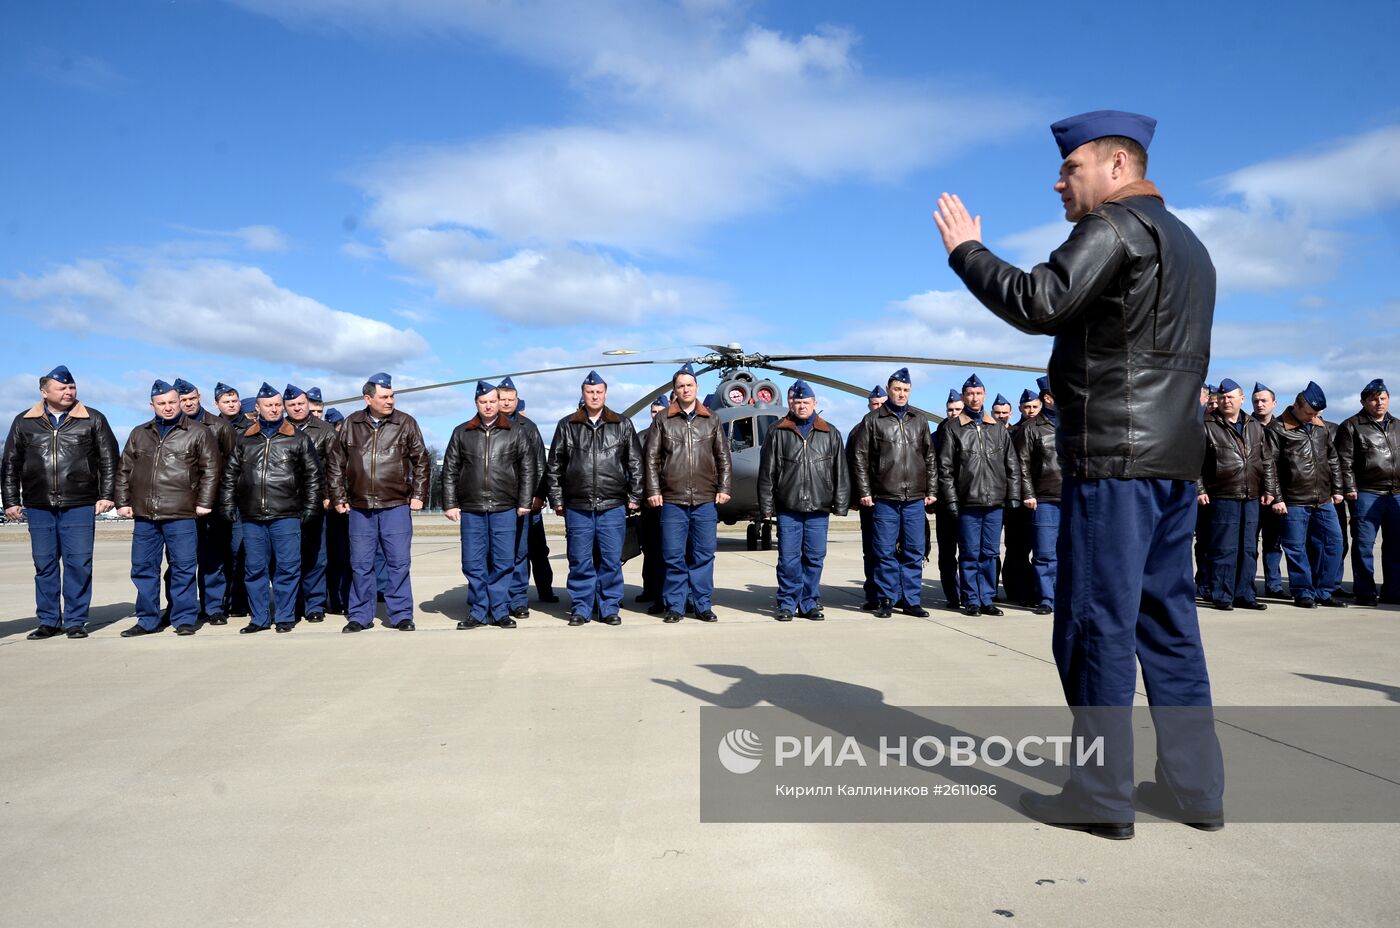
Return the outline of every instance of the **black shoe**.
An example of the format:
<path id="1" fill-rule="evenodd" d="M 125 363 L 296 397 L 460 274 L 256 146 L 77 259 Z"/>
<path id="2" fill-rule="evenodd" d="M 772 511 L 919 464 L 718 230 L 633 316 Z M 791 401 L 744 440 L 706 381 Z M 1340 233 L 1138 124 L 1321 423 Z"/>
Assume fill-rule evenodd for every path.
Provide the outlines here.
<path id="1" fill-rule="evenodd" d="M 666 609 L 664 603 L 658 600 L 651 605 L 647 610 L 647 614 L 652 615 L 660 615 L 665 613 Z"/>
<path id="2" fill-rule="evenodd" d="M 990 604 L 979 608 L 979 614 L 986 616 L 993 616 L 995 617 L 1004 615 L 1004 611 L 996 606 Z"/>
<path id="3" fill-rule="evenodd" d="M 357 633 L 368 629 L 370 626 L 365 625 L 355 621 L 349 621 L 342 629 L 342 633 Z"/>
<path id="4" fill-rule="evenodd" d="M 616 626 L 621 624 L 621 620 L 620 616 L 616 614 L 605 616 L 601 619 L 601 623 L 611 626 Z"/>
<path id="5" fill-rule="evenodd" d="M 1053 614 L 1053 607 L 1043 604 L 1035 606 L 1032 611 L 1033 615 L 1043 616 Z"/>
<path id="6" fill-rule="evenodd" d="M 513 619 L 527 618 L 530 613 L 528 606 L 523 606 L 516 609 L 511 610 L 509 615 Z"/>
<path id="7" fill-rule="evenodd" d="M 1231 611 L 1235 608 L 1233 603 L 1222 603 L 1212 602 L 1211 604 L 1212 608 L 1221 611 Z"/>
<path id="8" fill-rule="evenodd" d="M 824 621 L 824 613 L 821 607 L 816 607 L 804 613 L 801 613 L 802 617 L 806 618 L 813 621 Z"/>
<path id="9" fill-rule="evenodd" d="M 485 624 L 470 618 L 458 622 L 456 627 L 460 630 L 468 630 L 477 628 Z"/>
<path id="10" fill-rule="evenodd" d="M 251 623 L 240 629 L 240 634 L 253 634 L 267 630 L 272 626 L 266 625 L 259 625 Z"/>
<path id="11" fill-rule="evenodd" d="M 1315 600 L 1309 597 L 1296 597 L 1293 602 L 1296 607 L 1307 609 L 1315 609 L 1317 604 Z"/>
<path id="12" fill-rule="evenodd" d="M 1347 608 L 1348 604 L 1341 602 L 1334 598 L 1330 598 L 1326 599 L 1321 599 L 1317 601 L 1317 605 L 1321 607 L 1340 608 Z"/>
<path id="13" fill-rule="evenodd" d="M 961 614 L 968 617 L 975 617 L 980 615 L 980 609 L 975 605 L 969 605 L 960 608 Z"/>
<path id="14" fill-rule="evenodd" d="M 120 637 L 127 638 L 156 634 L 162 630 L 160 627 L 153 629 L 147 629 L 138 624 L 120 632 Z"/>
<path id="15" fill-rule="evenodd" d="M 84 626 L 76 626 L 66 630 L 66 636 L 70 639 L 81 639 L 88 638 L 89 634 Z"/>
<path id="16" fill-rule="evenodd" d="M 1235 608 L 1239 609 L 1261 611 L 1267 610 L 1268 606 L 1257 601 L 1248 601 L 1238 600 L 1233 603 Z"/>
<path id="17" fill-rule="evenodd" d="M 206 624 L 213 626 L 224 626 L 228 624 L 228 619 L 226 615 L 222 613 L 215 613 L 208 616 Z"/>
<path id="18" fill-rule="evenodd" d="M 275 624 L 275 629 L 277 633 L 290 633 L 295 628 L 295 623 L 289 622 L 284 622 Z"/>
<path id="19" fill-rule="evenodd" d="M 878 600 L 877 607 L 873 614 L 877 618 L 888 618 L 892 616 L 893 612 L 892 604 L 887 600 Z"/>
<path id="20" fill-rule="evenodd" d="M 589 619 L 576 615 L 571 615 L 567 624 L 572 627 L 581 626 L 588 623 Z"/>
<path id="21" fill-rule="evenodd" d="M 412 619 L 405 619 L 392 627 L 399 631 L 415 631 L 416 627 Z"/>
<path id="22" fill-rule="evenodd" d="M 875 612 L 879 607 L 878 602 L 870 601 L 866 601 L 859 607 L 861 611 Z"/>
<path id="23" fill-rule="evenodd" d="M 709 609 L 697 613 L 695 617 L 702 622 L 711 623 L 717 622 L 718 617 L 714 611 Z"/>
<path id="24" fill-rule="evenodd" d="M 774 619 L 780 622 L 791 622 L 793 618 L 793 614 L 790 610 L 784 609 L 780 609 L 775 612 Z"/>
<path id="25" fill-rule="evenodd" d="M 1022 792 L 1019 801 L 1021 808 L 1036 821 L 1056 827 L 1079 831 L 1111 840 L 1124 840 L 1134 838 L 1134 823 L 1074 822 L 1070 820 L 1078 814 L 1063 798 L 1063 794 L 1045 795 L 1032 792 Z"/>
<path id="26" fill-rule="evenodd" d="M 1145 781 L 1138 784 L 1133 797 L 1136 806 L 1157 817 L 1185 824 L 1198 830 L 1212 832 L 1222 830 L 1225 825 L 1223 811 L 1205 812 L 1196 812 L 1184 809 L 1180 806 L 1165 787 L 1154 781 Z"/>
<path id="27" fill-rule="evenodd" d="M 663 616 L 663 622 L 667 624 L 674 624 L 680 622 L 682 618 L 680 614 L 666 609 Z"/>
<path id="28" fill-rule="evenodd" d="M 324 621 L 326 613 L 318 611 L 308 614 L 305 618 L 308 623 L 320 623 Z"/>
<path id="29" fill-rule="evenodd" d="M 1378 597 L 1375 595 L 1363 595 L 1356 596 L 1354 601 L 1356 606 L 1363 607 L 1374 607 L 1378 606 Z"/>
<path id="30" fill-rule="evenodd" d="M 902 613 L 908 616 L 919 617 L 927 617 L 931 614 L 927 610 L 918 605 L 913 605 L 907 604 L 902 607 Z"/>
<path id="31" fill-rule="evenodd" d="M 506 629 L 512 629 L 518 627 L 515 619 L 509 616 L 498 620 L 493 623 L 496 627 Z"/>
<path id="32" fill-rule="evenodd" d="M 560 598 L 552 592 L 546 592 L 538 594 L 538 600 L 543 603 L 556 603 L 560 602 Z"/>
<path id="33" fill-rule="evenodd" d="M 53 625 L 41 624 L 33 631 L 26 636 L 28 640 L 43 640 L 57 636 L 62 633 L 61 627 L 57 625 Z"/>
<path id="34" fill-rule="evenodd" d="M 193 623 L 176 627 L 176 634 L 179 636 L 191 636 L 197 633 L 197 625 Z"/>

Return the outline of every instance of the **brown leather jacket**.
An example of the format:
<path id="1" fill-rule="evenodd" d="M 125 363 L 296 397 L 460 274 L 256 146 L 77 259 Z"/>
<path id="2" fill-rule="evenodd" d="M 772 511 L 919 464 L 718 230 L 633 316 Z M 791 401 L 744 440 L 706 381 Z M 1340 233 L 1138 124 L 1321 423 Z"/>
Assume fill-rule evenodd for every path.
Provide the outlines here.
<path id="1" fill-rule="evenodd" d="M 197 518 L 196 507 L 212 510 L 215 505 L 221 468 L 217 440 L 210 429 L 182 415 L 162 440 L 154 418 L 130 431 L 117 471 L 114 501 L 117 507 L 131 507 L 135 517 L 156 520 Z"/>
<path id="2" fill-rule="evenodd" d="M 367 411 L 363 409 L 345 417 L 335 441 L 330 443 L 326 464 L 332 506 L 344 503 L 358 509 L 382 509 L 407 504 L 413 499 L 428 501 L 431 468 L 421 431 L 415 418 L 396 409 L 376 428 L 371 424 Z"/>
<path id="3" fill-rule="evenodd" d="M 201 417 L 195 420 L 205 426 L 214 434 L 220 455 L 220 470 L 232 453 L 240 433 L 238 429 L 222 416 L 201 408 Z"/>
<path id="4" fill-rule="evenodd" d="M 660 495 L 669 503 L 691 506 L 714 502 L 718 493 L 732 494 L 732 464 L 728 440 L 718 419 L 703 404 L 697 403 L 695 416 L 687 418 L 676 403 L 672 403 L 663 414 L 658 414 L 653 421 L 645 452 L 645 482 L 647 497 Z"/>

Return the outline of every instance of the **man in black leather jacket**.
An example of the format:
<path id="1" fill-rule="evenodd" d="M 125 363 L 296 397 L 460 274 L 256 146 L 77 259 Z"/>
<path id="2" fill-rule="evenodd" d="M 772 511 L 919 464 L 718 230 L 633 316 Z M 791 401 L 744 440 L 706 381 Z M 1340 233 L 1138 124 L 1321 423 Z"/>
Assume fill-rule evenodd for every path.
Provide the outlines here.
<path id="1" fill-rule="evenodd" d="M 845 515 L 850 501 L 849 477 L 840 432 L 817 414 L 815 393 L 806 381 L 797 379 L 789 393 L 790 410 L 769 432 L 761 450 L 757 495 L 762 519 L 776 518 L 779 547 L 775 619 L 790 622 L 795 613 L 811 620 L 822 620 L 820 583 L 826 550 L 830 514 Z"/>
<path id="2" fill-rule="evenodd" d="M 1096 110 L 1052 125 L 1063 160 L 1055 187 L 1074 230 L 1048 260 L 1026 273 L 997 257 L 982 243 L 981 225 L 955 196 L 941 195 L 936 218 L 953 270 L 989 310 L 1021 331 L 1055 337 L 1047 372 L 1058 418 L 1057 450 L 1063 475 L 1060 588 L 1056 597 L 1054 649 L 1067 701 L 1072 706 L 1131 707 L 1134 698 L 1137 658 L 1153 706 L 1209 707 L 1210 688 L 1195 606 L 1191 561 L 1196 485 L 1205 444 L 1198 392 L 1208 369 L 1216 274 L 1206 249 L 1188 227 L 1166 209 L 1161 193 L 1144 177 L 1155 120 L 1132 113 Z M 1076 767 L 1065 793 L 1053 798 L 1026 794 L 1021 803 L 1033 817 L 1112 838 L 1131 837 L 1134 814 L 1130 721 L 1120 712 L 1100 715 L 1114 725 L 1102 768 Z M 1137 801 L 1216 827 L 1223 819 L 1223 763 L 1208 711 L 1182 714 L 1199 721 L 1192 746 L 1159 751 L 1160 781 L 1139 786 Z M 1075 712 L 1076 736 L 1089 731 L 1095 715 Z"/>
<path id="3" fill-rule="evenodd" d="M 238 437 L 233 453 L 225 464 L 221 485 L 220 510 L 230 522 L 235 509 L 241 513 L 245 548 L 244 579 L 250 606 L 250 623 L 240 631 L 244 635 L 263 631 L 275 623 L 277 633 L 291 632 L 297 620 L 297 595 L 301 582 L 302 525 L 318 519 L 323 507 L 322 468 L 310 436 L 297 430 L 284 416 L 283 394 L 264 382 L 257 395 L 257 421 Z"/>
<path id="4" fill-rule="evenodd" d="M 460 524 L 462 569 L 469 585 L 470 616 L 458 623 L 458 629 L 470 629 L 489 624 L 512 629 L 518 625 L 511 613 L 512 584 L 517 561 L 518 542 L 531 509 L 533 497 L 540 481 L 532 434 L 512 423 L 501 410 L 496 385 L 479 381 L 475 390 L 476 415 L 454 429 L 443 458 L 442 479 L 444 517 Z"/>
<path id="5" fill-rule="evenodd" d="M 1271 504 L 1279 492 L 1271 447 L 1263 425 L 1243 412 L 1243 389 L 1228 377 L 1219 386 L 1220 401 L 1216 413 L 1206 417 L 1207 444 L 1197 502 L 1208 515 L 1206 559 L 1209 600 L 1217 610 L 1243 609 L 1262 610 L 1268 607 L 1256 600 L 1255 581 L 1259 529 L 1257 516 L 1261 504 Z"/>
<path id="6" fill-rule="evenodd" d="M 877 561 L 874 548 L 873 508 L 860 506 L 856 493 L 853 473 L 855 449 L 863 439 L 863 419 L 852 428 L 847 438 L 846 455 L 848 470 L 848 484 L 851 490 L 850 508 L 858 510 L 862 544 L 862 557 L 864 577 L 863 584 L 864 601 L 860 608 L 866 612 L 878 609 L 879 592 L 874 578 Z M 874 411 L 886 401 L 887 393 L 883 386 L 875 385 L 867 396 L 868 411 Z"/>
<path id="7" fill-rule="evenodd" d="M 897 603 L 905 614 L 926 618 L 929 612 L 921 607 L 922 569 L 926 548 L 926 527 L 925 508 L 937 499 L 937 459 L 928 416 L 909 405 L 911 386 L 908 368 L 900 368 L 887 379 L 888 398 L 883 405 L 867 414 L 862 422 L 863 440 L 854 448 L 853 481 L 860 506 L 872 509 L 875 530 L 876 580 L 880 592 L 875 617 L 890 618 Z"/>
<path id="8" fill-rule="evenodd" d="M 325 465 L 330 447 L 336 440 L 335 428 L 312 413 L 313 401 L 309 391 L 289 383 L 282 393 L 283 407 L 287 422 L 298 432 L 307 436 L 315 450 L 317 466 L 322 476 L 321 485 L 323 499 L 313 515 L 302 522 L 300 548 L 301 574 L 297 592 L 296 615 L 312 623 L 323 622 L 327 608 L 328 551 L 327 546 L 327 516 L 329 509 L 329 493 L 324 481 Z"/>
<path id="9" fill-rule="evenodd" d="M 1342 568 L 1341 531 L 1334 504 L 1342 500 L 1343 480 L 1336 449 L 1321 413 L 1327 406 L 1325 394 L 1318 384 L 1311 382 L 1288 409 L 1271 423 L 1269 434 L 1280 491 L 1272 509 L 1282 518 L 1281 541 L 1288 564 L 1289 590 L 1297 607 L 1345 607 L 1331 595 Z"/>
<path id="10" fill-rule="evenodd" d="M 1368 383 L 1361 393 L 1363 410 L 1339 424 L 1335 441 L 1342 478 L 1344 496 L 1351 506 L 1353 589 L 1357 606 L 1373 606 L 1379 602 L 1400 603 L 1400 423 L 1388 412 L 1389 394 L 1385 383 L 1379 378 Z M 1383 583 L 1378 600 L 1374 572 L 1374 547 L 1378 533 L 1382 537 Z"/>
<path id="11" fill-rule="evenodd" d="M 5 515 L 10 520 L 26 519 L 35 571 L 36 629 L 27 636 L 32 640 L 45 639 L 66 631 L 68 638 L 85 638 L 92 591 L 91 580 L 96 515 L 113 509 L 118 451 L 115 437 L 102 413 L 78 401 L 76 382 L 67 366 L 60 365 L 39 379 L 40 401 L 14 419 L 6 439 L 0 477 Z"/>
<path id="12" fill-rule="evenodd" d="M 633 425 L 606 406 L 607 384 L 594 370 L 581 383 L 582 406 L 557 422 L 548 459 L 552 509 L 564 518 L 569 572 L 567 584 L 570 600 L 570 626 L 585 625 L 596 614 L 605 625 L 620 625 L 620 608 L 624 590 L 622 553 L 628 512 L 638 510 L 644 490 L 642 449 Z"/>

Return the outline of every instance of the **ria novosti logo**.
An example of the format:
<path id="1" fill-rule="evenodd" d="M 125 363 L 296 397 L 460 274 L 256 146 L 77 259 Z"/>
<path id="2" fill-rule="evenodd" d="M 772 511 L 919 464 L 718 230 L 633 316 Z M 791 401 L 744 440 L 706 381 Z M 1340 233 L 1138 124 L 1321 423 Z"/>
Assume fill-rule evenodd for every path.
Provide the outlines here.
<path id="1" fill-rule="evenodd" d="M 729 772 L 737 774 L 746 774 L 757 768 L 762 761 L 763 747 L 761 739 L 753 732 L 747 729 L 734 729 L 727 733 L 721 740 L 718 747 L 718 755 L 722 764 Z"/>

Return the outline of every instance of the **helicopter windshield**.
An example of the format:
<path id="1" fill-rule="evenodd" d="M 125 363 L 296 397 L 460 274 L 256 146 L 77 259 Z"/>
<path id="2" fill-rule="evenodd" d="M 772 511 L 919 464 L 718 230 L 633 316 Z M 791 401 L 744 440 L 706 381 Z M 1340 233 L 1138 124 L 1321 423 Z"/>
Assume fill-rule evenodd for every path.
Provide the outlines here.
<path id="1" fill-rule="evenodd" d="M 725 425 L 730 442 L 732 452 L 737 452 L 760 446 L 766 438 L 769 431 L 778 421 L 777 416 L 760 416 L 735 419 Z"/>

